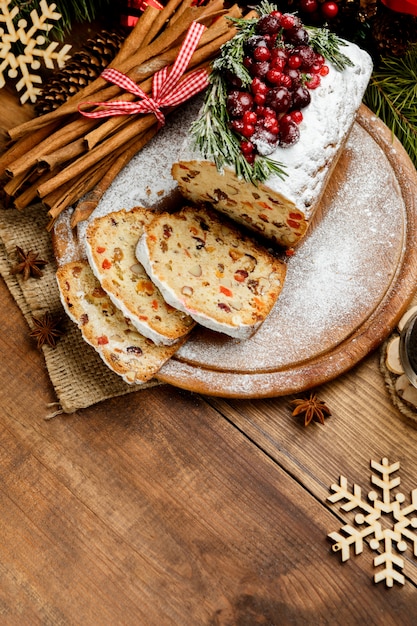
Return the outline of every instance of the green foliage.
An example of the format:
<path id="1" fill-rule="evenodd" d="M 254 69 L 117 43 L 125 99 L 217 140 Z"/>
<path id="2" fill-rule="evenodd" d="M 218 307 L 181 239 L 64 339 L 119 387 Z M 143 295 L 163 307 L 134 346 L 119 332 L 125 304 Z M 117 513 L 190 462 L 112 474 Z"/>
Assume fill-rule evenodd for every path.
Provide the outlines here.
<path id="1" fill-rule="evenodd" d="M 62 0 L 53 0 L 57 10 L 62 16 L 61 22 L 56 25 L 54 29 L 55 34 L 61 27 L 62 32 L 70 30 L 74 22 L 91 22 L 102 14 L 112 4 L 112 0 L 74 0 L 70 1 Z M 41 13 L 40 2 L 35 0 L 28 0 L 24 2 L 17 0 L 13 0 L 11 6 L 18 5 L 20 12 L 20 17 L 30 13 L 34 9 Z M 52 1 L 47 0 L 50 5 Z"/>
<path id="2" fill-rule="evenodd" d="M 417 44 L 414 44 L 403 57 L 384 57 L 374 71 L 364 98 L 365 103 L 392 131 L 404 146 L 415 166 L 417 167 Z"/>

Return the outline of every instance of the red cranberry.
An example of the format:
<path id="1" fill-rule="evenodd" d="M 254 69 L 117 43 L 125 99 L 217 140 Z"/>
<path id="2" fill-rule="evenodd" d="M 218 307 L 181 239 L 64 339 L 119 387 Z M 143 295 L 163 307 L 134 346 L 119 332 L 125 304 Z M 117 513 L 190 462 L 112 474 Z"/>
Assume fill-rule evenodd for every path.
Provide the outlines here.
<path id="1" fill-rule="evenodd" d="M 271 58 L 271 53 L 268 47 L 264 46 L 259 46 L 255 48 L 253 52 L 253 56 L 256 61 L 267 61 Z"/>
<path id="2" fill-rule="evenodd" d="M 269 90 L 267 85 L 262 81 L 259 78 L 255 77 L 252 81 L 251 86 L 251 90 L 254 95 L 260 94 L 265 95 L 267 94 Z"/>
<path id="3" fill-rule="evenodd" d="M 280 83 L 280 85 L 287 88 L 289 90 L 291 90 L 292 86 L 292 81 L 291 77 L 287 74 L 283 74 Z"/>
<path id="4" fill-rule="evenodd" d="M 252 143 L 255 145 L 257 151 L 260 155 L 265 156 L 272 153 L 276 148 L 278 144 L 278 139 L 276 135 L 261 127 L 257 127 L 254 134 L 251 139 Z"/>
<path id="5" fill-rule="evenodd" d="M 249 56 L 245 56 L 243 59 L 243 64 L 246 69 L 247 69 L 250 73 L 253 67 L 254 63 L 254 62 L 253 58 Z"/>
<path id="6" fill-rule="evenodd" d="M 293 28 L 285 31 L 285 41 L 295 46 L 303 45 L 307 45 L 309 41 L 309 36 L 307 31 L 303 28 Z"/>
<path id="7" fill-rule="evenodd" d="M 319 72 L 321 76 L 327 76 L 329 72 L 330 71 L 328 66 L 326 65 L 322 65 L 321 69 L 320 67 L 320 72 Z"/>
<path id="8" fill-rule="evenodd" d="M 300 56 L 296 54 L 294 54 L 290 56 L 288 60 L 288 64 L 289 68 L 294 69 L 298 69 L 301 65 L 302 61 Z"/>
<path id="9" fill-rule="evenodd" d="M 271 57 L 271 63 L 278 66 L 282 64 L 283 64 L 284 68 L 287 62 L 288 58 L 288 55 L 286 50 L 282 48 L 275 48 L 272 50 Z"/>
<path id="10" fill-rule="evenodd" d="M 272 108 L 275 111 L 279 113 L 286 112 L 290 108 L 292 100 L 291 95 L 288 89 L 284 87 L 278 87 L 270 90 L 266 97 L 266 104 Z"/>
<path id="11" fill-rule="evenodd" d="M 256 27 L 256 31 L 261 34 L 267 34 L 272 35 L 278 33 L 281 27 L 281 18 L 271 13 L 261 17 L 258 22 Z"/>
<path id="12" fill-rule="evenodd" d="M 250 124 L 243 122 L 243 126 L 241 132 L 242 135 L 248 139 L 252 136 L 255 130 L 255 126 L 254 124 Z"/>
<path id="13" fill-rule="evenodd" d="M 252 36 L 248 38 L 244 45 L 244 47 L 248 54 L 253 54 L 253 51 L 258 47 L 263 46 L 267 47 L 267 42 L 263 36 L 259 35 L 252 35 Z"/>
<path id="14" fill-rule="evenodd" d="M 256 107 L 255 111 L 258 116 L 258 118 L 263 118 L 270 115 L 275 115 L 275 111 L 269 107 L 261 106 L 257 106 L 259 107 Z"/>
<path id="15" fill-rule="evenodd" d="M 315 89 L 320 86 L 321 80 L 320 75 L 316 74 L 313 74 L 309 80 L 307 80 L 305 84 L 307 88 L 311 90 Z"/>
<path id="16" fill-rule="evenodd" d="M 240 143 L 240 147 L 241 151 L 244 155 L 248 155 L 254 152 L 254 146 L 252 142 L 248 141 L 243 141 Z"/>
<path id="17" fill-rule="evenodd" d="M 242 117 L 245 112 L 251 110 L 253 107 L 253 99 L 250 93 L 241 91 L 233 90 L 228 94 L 227 98 L 227 102 L 226 106 L 230 116 L 238 118 Z"/>
<path id="18" fill-rule="evenodd" d="M 301 59 L 301 67 L 300 65 L 301 70 L 308 70 L 316 61 L 316 54 L 313 49 L 309 46 L 299 46 L 293 50 L 293 54 L 297 54 Z"/>
<path id="19" fill-rule="evenodd" d="M 267 61 L 257 61 L 259 62 L 255 62 L 253 66 L 251 71 L 251 75 L 260 78 L 265 78 L 270 68 L 270 63 Z"/>
<path id="20" fill-rule="evenodd" d="M 288 30 L 294 28 L 296 25 L 296 19 L 294 15 L 288 13 L 284 13 L 281 18 L 281 25 L 284 30 Z"/>
<path id="21" fill-rule="evenodd" d="M 299 125 L 303 120 L 303 115 L 301 111 L 299 110 L 293 110 L 295 111 L 291 111 L 290 115 L 292 120 L 297 124 Z"/>
<path id="22" fill-rule="evenodd" d="M 291 79 L 292 89 L 294 90 L 299 86 L 300 86 L 302 82 L 302 78 L 301 74 L 298 70 L 294 69 L 289 69 L 285 72 L 290 78 Z"/>
<path id="23" fill-rule="evenodd" d="M 305 86 L 300 85 L 292 94 L 292 105 L 294 109 L 300 109 L 304 108 L 309 105 L 311 100 L 311 96 L 308 90 Z"/>
<path id="24" fill-rule="evenodd" d="M 244 123 L 243 120 L 237 119 L 230 121 L 230 126 L 236 133 L 241 134 L 244 127 Z"/>
<path id="25" fill-rule="evenodd" d="M 298 126 L 292 119 L 286 123 L 281 123 L 279 137 L 279 145 L 284 148 L 290 147 L 296 143 L 297 143 L 300 137 L 300 131 Z"/>
<path id="26" fill-rule="evenodd" d="M 325 2 L 321 5 L 321 11 L 324 17 L 328 19 L 332 19 L 336 17 L 338 13 L 338 6 L 336 2 L 329 1 Z"/>
<path id="27" fill-rule="evenodd" d="M 306 13 L 314 13 L 318 8 L 318 4 L 317 0 L 300 0 L 300 10 Z"/>
<path id="28" fill-rule="evenodd" d="M 257 93 L 254 97 L 254 102 L 258 105 L 264 105 L 266 100 L 266 95 L 261 93 Z"/>
<path id="29" fill-rule="evenodd" d="M 277 136 L 279 128 L 277 118 L 274 116 L 268 116 L 264 118 L 262 125 L 265 130 L 267 130 L 273 134 Z"/>
<path id="30" fill-rule="evenodd" d="M 276 85 L 281 84 L 281 80 L 284 75 L 282 71 L 273 67 L 273 68 L 269 70 L 266 76 L 267 80 L 272 84 Z"/>
<path id="31" fill-rule="evenodd" d="M 243 122 L 246 124 L 256 124 L 258 115 L 253 111 L 246 111 L 243 115 Z"/>

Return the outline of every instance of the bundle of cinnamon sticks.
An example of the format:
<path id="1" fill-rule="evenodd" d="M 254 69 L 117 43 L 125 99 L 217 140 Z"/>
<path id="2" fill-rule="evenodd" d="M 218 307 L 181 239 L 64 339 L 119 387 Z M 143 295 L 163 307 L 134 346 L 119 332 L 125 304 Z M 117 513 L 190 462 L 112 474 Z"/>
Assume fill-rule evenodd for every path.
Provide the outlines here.
<path id="1" fill-rule="evenodd" d="M 100 76 L 54 111 L 24 123 L 10 130 L 11 145 L 0 159 L 0 177 L 8 177 L 3 189 L 14 206 L 21 210 L 40 199 L 47 208 L 50 218 L 49 230 L 61 212 L 70 206 L 74 207 L 71 223 L 72 227 L 90 215 L 116 176 L 132 157 L 148 143 L 159 129 L 155 114 L 128 115 L 99 119 L 83 118 L 78 109 L 80 104 L 89 100 L 104 102 L 119 100 L 135 100 L 136 96 L 108 83 Z M 195 0 L 170 0 L 163 10 L 148 6 L 109 67 L 115 68 L 129 77 L 147 94 L 151 93 L 153 75 L 159 70 L 174 63 L 187 30 L 193 21 L 203 23 L 206 28 L 192 57 L 186 72 L 200 68 L 210 69 L 210 64 L 218 53 L 220 46 L 234 36 L 236 31 L 228 17 L 242 17 L 237 4 L 225 10 L 222 0 L 209 0 L 202 6 L 193 6 Z M 253 11 L 245 17 L 253 17 Z"/>

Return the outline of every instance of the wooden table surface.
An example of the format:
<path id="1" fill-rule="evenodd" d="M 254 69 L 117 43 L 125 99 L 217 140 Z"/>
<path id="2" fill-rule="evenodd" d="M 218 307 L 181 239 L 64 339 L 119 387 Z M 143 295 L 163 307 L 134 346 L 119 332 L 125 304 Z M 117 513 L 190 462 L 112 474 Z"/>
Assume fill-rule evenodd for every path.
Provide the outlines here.
<path id="1" fill-rule="evenodd" d="M 370 459 L 400 461 L 401 488 L 407 504 L 417 483 L 417 427 L 393 406 L 380 373 L 378 351 L 347 373 L 317 390 L 333 413 L 323 426 L 315 423 L 306 428 L 290 414 L 289 397 L 263 400 L 229 400 L 200 396 L 165 385 L 107 401 L 72 415 L 45 420 L 46 405 L 56 400 L 41 354 L 28 338 L 27 325 L 4 283 L 0 282 L 1 329 L 0 340 L 0 624 L 68 626 L 77 625 L 212 626 L 380 624 L 384 625 L 417 624 L 417 561 L 410 544 L 403 554 L 405 584 L 387 588 L 384 583 L 373 583 L 375 554 L 366 542 L 363 552 L 342 564 L 340 554 L 333 553 L 327 535 L 352 520 L 352 515 L 327 501 L 331 485 L 342 475 L 361 486 L 364 496 L 370 491 Z M 7 105 L 1 112 L 3 127 L 9 122 Z"/>

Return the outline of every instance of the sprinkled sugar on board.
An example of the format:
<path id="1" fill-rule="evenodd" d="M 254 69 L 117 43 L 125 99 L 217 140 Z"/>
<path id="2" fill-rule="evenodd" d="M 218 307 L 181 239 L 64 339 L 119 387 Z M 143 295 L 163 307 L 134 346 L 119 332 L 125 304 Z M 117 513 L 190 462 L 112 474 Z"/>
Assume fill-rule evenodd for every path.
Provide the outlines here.
<path id="1" fill-rule="evenodd" d="M 198 392 L 233 397 L 265 397 L 298 392 L 326 381 L 349 369 L 381 343 L 395 325 L 412 296 L 417 277 L 417 211 L 415 193 L 417 175 L 401 145 L 392 139 L 390 131 L 362 105 L 351 134 L 325 193 L 320 214 L 294 255 L 288 258 L 287 276 L 283 291 L 269 318 L 251 339 L 242 342 L 199 328 L 173 358 L 163 366 L 158 376 L 163 381 Z M 184 117 L 191 109 L 191 118 L 199 106 L 198 100 L 178 118 L 126 167 L 104 197 L 93 217 L 117 209 L 143 204 L 150 206 L 175 189 L 169 175 L 170 163 L 188 125 Z M 79 228 L 79 240 L 82 252 L 83 228 Z"/>

